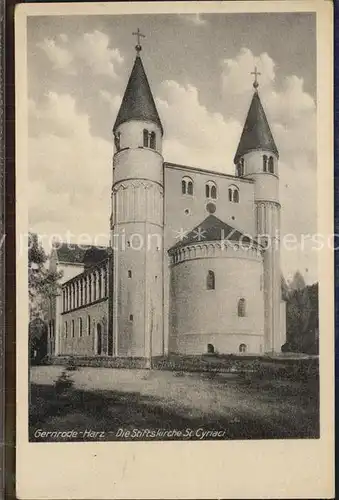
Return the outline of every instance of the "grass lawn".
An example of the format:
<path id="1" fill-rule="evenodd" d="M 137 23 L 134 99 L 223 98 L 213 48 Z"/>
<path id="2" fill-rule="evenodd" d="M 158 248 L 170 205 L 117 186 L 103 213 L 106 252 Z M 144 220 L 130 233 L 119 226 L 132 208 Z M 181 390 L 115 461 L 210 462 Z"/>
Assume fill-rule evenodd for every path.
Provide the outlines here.
<path id="1" fill-rule="evenodd" d="M 319 416 L 318 383 L 315 378 L 303 381 L 271 379 L 245 378 L 237 374 L 209 373 L 195 373 L 83 367 L 68 373 L 74 384 L 63 392 L 57 392 L 55 382 L 64 370 L 62 366 L 37 366 L 31 368 L 31 402 L 29 424 L 30 441 L 108 441 L 138 439 L 230 439 L 317 438 L 319 434 Z M 203 431 L 219 431 L 218 435 L 203 435 Z M 59 431 L 69 434 L 41 434 Z M 165 431 L 176 431 L 175 437 L 169 432 L 166 436 Z M 126 437 L 126 430 L 131 434 Z M 145 430 L 150 431 L 146 437 Z"/>

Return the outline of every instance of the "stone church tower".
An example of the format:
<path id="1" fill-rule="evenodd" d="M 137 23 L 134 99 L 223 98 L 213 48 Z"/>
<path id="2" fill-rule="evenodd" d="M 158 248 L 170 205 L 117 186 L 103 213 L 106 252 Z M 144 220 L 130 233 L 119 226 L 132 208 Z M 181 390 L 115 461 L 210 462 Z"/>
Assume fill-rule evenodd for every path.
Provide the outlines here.
<path id="1" fill-rule="evenodd" d="M 151 356 L 162 355 L 164 350 L 163 331 L 163 233 L 164 229 L 163 196 L 164 170 L 162 152 L 162 143 L 163 129 L 150 88 L 140 55 L 141 47 L 138 42 L 135 61 L 113 129 L 115 144 L 113 163 L 112 209 L 111 224 L 111 242 L 113 249 L 113 355 L 151 358 Z"/>
<path id="2" fill-rule="evenodd" d="M 264 290 L 264 305 L 265 317 L 264 326 L 265 352 L 279 351 L 283 342 L 281 325 L 280 310 L 283 306 L 281 296 L 280 245 L 280 211 L 281 207 L 279 201 L 279 173 L 278 164 L 279 154 L 266 117 L 258 92 L 257 72 L 255 69 L 254 93 L 234 160 L 238 175 L 245 178 L 249 178 L 255 181 L 254 193 L 256 228 L 256 234 L 260 241 L 267 249 L 264 254 L 263 276 Z"/>

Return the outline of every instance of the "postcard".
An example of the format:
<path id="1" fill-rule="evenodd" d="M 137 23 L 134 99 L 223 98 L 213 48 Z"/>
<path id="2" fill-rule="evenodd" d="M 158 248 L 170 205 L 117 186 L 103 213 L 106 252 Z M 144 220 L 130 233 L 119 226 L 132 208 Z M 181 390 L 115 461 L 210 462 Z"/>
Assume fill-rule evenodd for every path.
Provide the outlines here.
<path id="1" fill-rule="evenodd" d="M 334 404 L 333 143 L 332 6 L 330 2 L 179 2 L 40 4 L 16 7 L 17 381 L 17 495 L 21 499 L 196 498 L 331 498 L 334 480 Z"/>

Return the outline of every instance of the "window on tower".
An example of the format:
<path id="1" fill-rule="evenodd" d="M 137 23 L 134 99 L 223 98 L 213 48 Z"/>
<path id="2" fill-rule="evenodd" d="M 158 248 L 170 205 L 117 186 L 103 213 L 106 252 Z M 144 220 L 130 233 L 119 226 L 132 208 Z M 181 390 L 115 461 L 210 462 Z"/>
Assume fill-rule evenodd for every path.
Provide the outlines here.
<path id="1" fill-rule="evenodd" d="M 274 173 L 274 160 L 272 156 L 270 156 L 268 162 L 268 168 L 270 173 Z"/>
<path id="2" fill-rule="evenodd" d="M 264 155 L 263 158 L 263 172 L 267 172 L 267 161 L 268 159 L 266 155 Z"/>
<path id="3" fill-rule="evenodd" d="M 207 290 L 214 290 L 215 288 L 215 273 L 211 270 L 209 270 L 207 274 L 207 279 L 206 283 L 207 287 Z"/>
<path id="4" fill-rule="evenodd" d="M 237 166 L 237 175 L 240 177 L 244 176 L 244 158 L 241 158 L 238 163 Z"/>
<path id="5" fill-rule="evenodd" d="M 143 146 L 145 147 L 149 147 L 149 134 L 148 130 L 144 129 L 143 132 Z"/>
<path id="6" fill-rule="evenodd" d="M 156 134 L 154 131 L 150 132 L 146 129 L 144 129 L 143 132 L 143 146 L 149 148 L 156 149 Z"/>
<path id="7" fill-rule="evenodd" d="M 228 190 L 229 197 L 229 201 L 235 203 L 239 203 L 239 189 L 235 186 L 230 186 Z"/>
<path id="8" fill-rule="evenodd" d="M 114 138 L 115 147 L 116 151 L 119 151 L 121 147 L 120 144 L 121 134 L 122 133 L 119 132 L 115 133 Z"/>
<path id="9" fill-rule="evenodd" d="M 156 135 L 154 131 L 152 131 L 150 135 L 150 148 L 155 149 L 156 149 Z"/>
<path id="10" fill-rule="evenodd" d="M 241 317 L 245 317 L 246 315 L 246 302 L 244 298 L 240 298 L 238 302 L 238 316 Z"/>
<path id="11" fill-rule="evenodd" d="M 191 195 L 192 196 L 194 191 L 193 187 L 193 183 L 192 179 L 188 177 L 184 177 L 181 184 L 182 186 L 182 194 L 189 195 Z"/>
<path id="12" fill-rule="evenodd" d="M 247 351 L 247 347 L 246 344 L 243 343 L 239 345 L 239 352 L 241 353 L 245 353 Z"/>

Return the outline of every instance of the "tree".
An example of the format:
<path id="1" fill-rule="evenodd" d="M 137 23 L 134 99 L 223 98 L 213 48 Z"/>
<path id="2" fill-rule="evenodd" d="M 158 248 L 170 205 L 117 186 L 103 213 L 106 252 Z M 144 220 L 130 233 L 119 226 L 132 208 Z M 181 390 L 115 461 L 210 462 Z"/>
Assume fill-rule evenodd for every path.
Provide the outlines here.
<path id="1" fill-rule="evenodd" d="M 287 345 L 284 346 L 285 349 L 300 352 L 310 353 L 314 354 L 318 353 L 318 285 L 317 283 L 310 286 L 306 286 L 303 276 L 297 270 L 288 290 L 284 289 L 283 296 L 286 301 L 286 316 L 287 338 Z"/>
<path id="2" fill-rule="evenodd" d="M 290 289 L 293 290 L 301 290 L 305 288 L 306 286 L 305 280 L 299 270 L 295 272 L 292 282 L 290 284 Z"/>
<path id="3" fill-rule="evenodd" d="M 309 330 L 311 313 L 311 304 L 309 298 L 308 287 L 304 288 L 291 291 L 287 304 L 287 332 L 289 344 L 293 346 L 295 351 L 296 350 L 300 352 L 303 351 L 304 338 Z"/>
<path id="4" fill-rule="evenodd" d="M 39 241 L 37 233 L 29 233 L 28 242 L 28 283 L 30 320 L 38 318 L 46 320 L 47 306 L 49 300 L 58 293 L 60 287 L 58 280 L 62 277 L 62 273 L 48 269 L 47 266 L 48 257 Z"/>
<path id="5" fill-rule="evenodd" d="M 282 273 L 281 275 L 281 294 L 282 300 L 286 301 L 288 300 L 289 292 L 290 290 L 286 281 Z"/>

